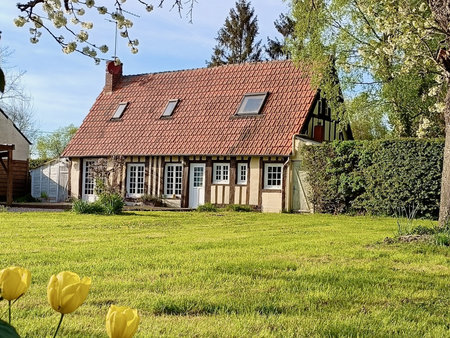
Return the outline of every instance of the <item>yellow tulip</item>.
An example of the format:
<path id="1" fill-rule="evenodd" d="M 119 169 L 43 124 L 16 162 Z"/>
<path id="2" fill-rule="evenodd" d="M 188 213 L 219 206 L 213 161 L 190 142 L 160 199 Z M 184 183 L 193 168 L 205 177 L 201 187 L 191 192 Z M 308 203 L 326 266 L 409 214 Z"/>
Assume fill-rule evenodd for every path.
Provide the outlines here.
<path id="1" fill-rule="evenodd" d="M 0 271 L 0 293 L 1 297 L 9 301 L 14 300 L 18 298 L 24 294 L 28 289 L 30 285 L 31 279 L 31 273 L 26 269 L 18 267 L 10 267 Z"/>
<path id="2" fill-rule="evenodd" d="M 128 307 L 122 307 L 111 305 L 106 317 L 106 327 L 107 333 L 110 338 L 131 338 L 137 331 L 140 319 L 136 309 L 132 309 Z"/>
<path id="3" fill-rule="evenodd" d="M 77 274 L 68 271 L 64 271 L 56 275 L 51 276 L 47 289 L 47 297 L 50 304 L 54 310 L 63 314 L 67 314 L 76 310 L 85 300 L 88 294 L 91 284 L 91 278 L 85 277 L 81 280 Z"/>

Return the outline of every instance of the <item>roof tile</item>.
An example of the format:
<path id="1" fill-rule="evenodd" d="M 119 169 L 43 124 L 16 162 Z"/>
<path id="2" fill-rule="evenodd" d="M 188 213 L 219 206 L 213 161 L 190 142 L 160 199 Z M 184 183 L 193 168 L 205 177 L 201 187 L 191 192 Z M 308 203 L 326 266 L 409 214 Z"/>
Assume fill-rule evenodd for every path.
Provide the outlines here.
<path id="1" fill-rule="evenodd" d="M 199 155 L 209 154 L 220 155 L 290 155 L 292 135 L 298 132 L 302 126 L 316 91 L 311 88 L 310 80 L 302 69 L 295 67 L 291 61 L 273 61 L 169 72 L 124 76 L 118 88 L 111 94 L 101 93 L 73 139 L 64 151 L 63 156 L 72 157 L 119 155 L 168 155 L 172 154 Z M 261 116 L 239 118 L 234 115 L 245 93 L 267 92 L 269 94 Z M 170 99 L 181 99 L 170 119 L 160 119 L 162 112 Z M 111 117 L 119 103 L 130 102 L 120 121 L 111 121 Z"/>

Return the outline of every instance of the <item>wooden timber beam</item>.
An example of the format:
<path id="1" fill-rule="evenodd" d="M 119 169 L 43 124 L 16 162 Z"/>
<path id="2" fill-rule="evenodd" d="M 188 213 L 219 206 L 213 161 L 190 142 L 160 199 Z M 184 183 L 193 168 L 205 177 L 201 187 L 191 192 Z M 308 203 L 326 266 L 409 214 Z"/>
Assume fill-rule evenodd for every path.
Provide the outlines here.
<path id="1" fill-rule="evenodd" d="M 7 197 L 6 204 L 11 207 L 13 200 L 13 154 L 13 150 L 8 150 L 8 161 L 7 180 Z"/>

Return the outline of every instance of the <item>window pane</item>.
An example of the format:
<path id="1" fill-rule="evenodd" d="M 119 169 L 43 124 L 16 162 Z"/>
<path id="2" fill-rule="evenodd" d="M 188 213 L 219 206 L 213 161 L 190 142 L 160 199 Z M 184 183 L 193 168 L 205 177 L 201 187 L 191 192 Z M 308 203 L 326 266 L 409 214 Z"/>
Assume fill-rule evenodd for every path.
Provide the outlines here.
<path id="1" fill-rule="evenodd" d="M 182 185 L 182 165 L 180 164 L 168 164 L 166 165 L 165 188 L 165 194 L 168 195 L 181 195 Z"/>
<path id="2" fill-rule="evenodd" d="M 85 168 L 84 186 L 84 190 L 85 194 L 90 195 L 94 194 L 94 186 L 95 180 L 93 174 L 93 166 L 95 165 L 95 161 L 86 161 Z"/>
<path id="3" fill-rule="evenodd" d="M 167 117 L 172 115 L 176 106 L 178 102 L 178 100 L 170 100 L 163 113 L 162 116 Z"/>
<path id="4" fill-rule="evenodd" d="M 129 164 L 128 175 L 128 189 L 127 189 L 129 194 L 143 194 L 144 192 L 145 167 L 144 164 Z"/>
<path id="5" fill-rule="evenodd" d="M 124 102 L 126 103 L 120 103 L 117 109 L 112 118 L 114 119 L 118 119 L 123 115 L 124 111 L 128 104 L 128 102 Z"/>
<path id="6" fill-rule="evenodd" d="M 194 179 L 193 186 L 196 187 L 202 187 L 203 185 L 203 167 L 194 167 Z"/>
<path id="7" fill-rule="evenodd" d="M 250 114 L 259 114 L 261 110 L 264 101 L 267 95 L 267 93 L 263 93 L 259 94 L 249 94 L 245 95 L 241 103 L 237 112 L 238 115 L 243 114 L 241 115 Z"/>
<path id="8" fill-rule="evenodd" d="M 282 165 L 278 164 L 267 164 L 265 168 L 266 172 L 265 173 L 265 187 L 271 189 L 280 189 L 282 184 L 282 172 L 283 168 Z"/>

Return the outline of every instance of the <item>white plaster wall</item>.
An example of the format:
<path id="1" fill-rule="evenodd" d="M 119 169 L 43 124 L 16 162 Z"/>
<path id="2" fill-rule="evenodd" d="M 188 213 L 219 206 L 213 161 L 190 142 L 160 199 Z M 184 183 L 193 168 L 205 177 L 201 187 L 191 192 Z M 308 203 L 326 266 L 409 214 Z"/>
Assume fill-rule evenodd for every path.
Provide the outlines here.
<path id="1" fill-rule="evenodd" d="M 259 160 L 261 160 L 257 157 L 252 157 L 250 161 L 250 173 L 249 171 L 250 179 L 250 189 L 249 204 L 252 205 L 258 205 L 258 193 L 260 185 L 260 181 L 261 179 L 259 173 Z"/>
<path id="2" fill-rule="evenodd" d="M 282 211 L 282 195 L 280 191 L 280 193 L 274 192 L 263 192 L 262 195 L 262 202 L 261 211 L 264 212 L 274 212 L 278 213 Z"/>
<path id="3" fill-rule="evenodd" d="M 26 161 L 29 157 L 29 144 L 23 136 L 15 127 L 11 120 L 4 115 L 4 114 L 0 112 L 0 144 L 15 144 L 15 149 L 13 153 L 13 159 Z"/>

